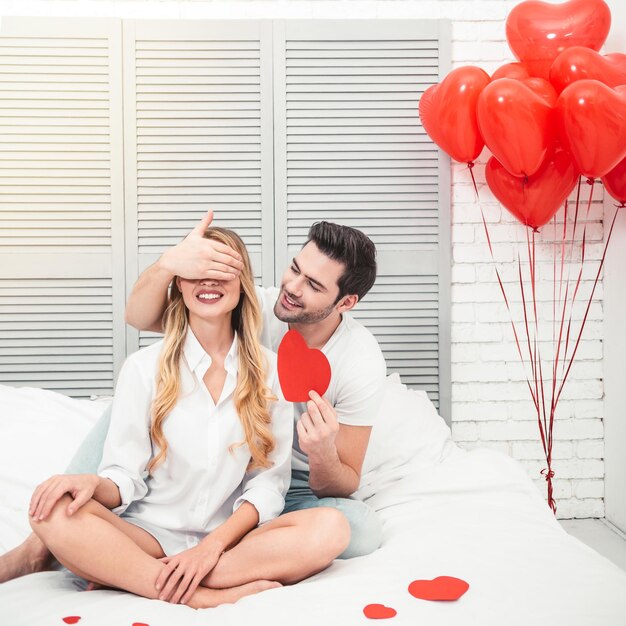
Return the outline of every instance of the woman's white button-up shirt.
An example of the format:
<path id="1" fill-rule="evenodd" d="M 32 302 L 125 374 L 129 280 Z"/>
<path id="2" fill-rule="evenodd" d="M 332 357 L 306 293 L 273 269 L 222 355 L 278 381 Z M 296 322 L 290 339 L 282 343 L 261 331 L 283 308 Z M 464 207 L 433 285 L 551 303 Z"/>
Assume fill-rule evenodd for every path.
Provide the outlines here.
<path id="1" fill-rule="evenodd" d="M 209 532 L 221 524 L 245 501 L 252 503 L 259 513 L 259 525 L 276 517 L 282 512 L 290 481 L 293 428 L 293 405 L 285 401 L 279 385 L 275 353 L 262 348 L 268 363 L 266 383 L 278 400 L 269 404 L 275 448 L 268 458 L 274 463 L 271 468 L 246 471 L 251 455 L 247 444 L 228 450 L 229 446 L 245 440 L 244 431 L 235 408 L 233 396 L 237 381 L 238 365 L 238 338 L 236 334 L 224 364 L 227 374 L 217 405 L 202 380 L 211 363 L 211 359 L 189 327 L 184 344 L 184 359 L 180 359 L 181 392 L 174 408 L 163 423 L 163 432 L 168 443 L 167 458 L 148 477 L 146 466 L 158 450 L 152 447 L 150 436 L 150 407 L 156 391 L 156 374 L 163 340 L 130 355 L 123 364 L 117 381 L 110 425 L 98 474 L 118 484 L 122 504 L 112 511 L 153 533 L 161 542 L 166 554 L 195 545 Z"/>

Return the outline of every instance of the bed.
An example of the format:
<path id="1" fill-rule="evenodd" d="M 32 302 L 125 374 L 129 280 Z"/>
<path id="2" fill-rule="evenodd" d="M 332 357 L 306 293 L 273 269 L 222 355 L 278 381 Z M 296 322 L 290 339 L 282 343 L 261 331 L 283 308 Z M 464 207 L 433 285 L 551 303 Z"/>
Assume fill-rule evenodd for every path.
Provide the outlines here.
<path id="1" fill-rule="evenodd" d="M 236 603 L 198 611 L 113 590 L 82 591 L 87 583 L 63 569 L 26 576 L 0 585 L 0 622 L 3 626 L 63 624 L 63 618 L 80 617 L 80 625 L 204 625 L 349 626 L 373 623 L 362 612 L 368 604 L 381 604 L 396 610 L 396 616 L 381 621 L 399 625 L 458 626 L 548 625 L 553 626 L 626 626 L 626 573 L 563 530 L 521 465 L 504 454 L 488 449 L 462 450 L 450 440 L 450 431 L 424 393 L 408 389 L 394 375 L 387 379 L 382 415 L 372 434 L 358 495 L 379 512 L 384 528 L 384 544 L 373 554 L 346 561 L 336 560 L 328 569 L 298 584 L 245 597 Z M 34 485 L 49 475 L 62 472 L 73 452 L 108 401 L 77 400 L 46 390 L 0 386 L 0 554 L 17 544 L 30 532 L 25 511 Z M 408 593 L 408 584 L 417 579 L 432 579 L 439 576 L 452 576 L 469 582 L 469 590 L 456 602 L 419 600 Z"/>

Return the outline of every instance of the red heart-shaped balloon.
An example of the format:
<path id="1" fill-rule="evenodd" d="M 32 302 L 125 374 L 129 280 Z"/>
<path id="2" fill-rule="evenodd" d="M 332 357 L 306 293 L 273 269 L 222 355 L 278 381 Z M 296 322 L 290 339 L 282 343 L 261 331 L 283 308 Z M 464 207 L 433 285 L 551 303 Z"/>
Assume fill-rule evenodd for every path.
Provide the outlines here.
<path id="1" fill-rule="evenodd" d="M 554 106 L 558 97 L 557 93 L 553 86 L 547 81 L 538 77 L 531 77 L 528 72 L 527 68 L 521 63 L 514 62 L 505 64 L 499 67 L 494 73 L 491 78 L 491 82 L 503 78 L 508 78 L 520 81 L 538 95 L 544 98 L 550 106 Z"/>
<path id="2" fill-rule="evenodd" d="M 600 178 L 613 169 L 626 155 L 626 86 L 620 86 L 613 89 L 596 80 L 579 80 L 570 85 L 560 94 L 556 107 L 559 136 L 562 146 L 570 152 L 579 171 L 588 178 Z"/>
<path id="3" fill-rule="evenodd" d="M 626 54 L 614 53 L 603 56 L 588 48 L 577 46 L 563 51 L 555 60 L 550 69 L 550 81 L 559 93 L 569 85 L 577 80 L 590 79 L 597 80 L 611 87 L 622 85 L 626 84 Z"/>
<path id="4" fill-rule="evenodd" d="M 373 619 L 385 619 L 394 617 L 397 613 L 397 611 L 390 607 L 380 604 L 370 604 L 363 608 L 364 615 L 368 618 Z"/>
<path id="5" fill-rule="evenodd" d="M 603 177 L 602 176 L 602 181 L 608 193 L 623 206 L 626 205 L 626 157 L 614 168 Z"/>
<path id="6" fill-rule="evenodd" d="M 520 80 L 524 85 L 528 87 L 536 94 L 545 99 L 550 107 L 554 107 L 558 98 L 558 95 L 551 83 L 544 79 L 537 77 L 530 77 Z"/>
<path id="7" fill-rule="evenodd" d="M 68 616 L 61 619 L 68 624 L 75 624 L 82 618 L 79 616 Z"/>
<path id="8" fill-rule="evenodd" d="M 506 36 L 509 46 L 517 58 L 525 64 L 532 75 L 548 79 L 551 64 L 563 50 L 575 46 L 584 46 L 597 51 L 601 48 L 609 32 L 611 21 L 610 9 L 604 0 L 572 0 L 558 4 L 554 4 L 532 0 L 528 0 L 515 6 L 508 15 L 506 22 Z"/>
<path id="9" fill-rule="evenodd" d="M 479 67 L 465 66 L 451 71 L 442 82 L 427 89 L 419 100 L 419 114 L 422 125 L 432 140 L 455 160 L 464 163 L 472 162 L 478 157 L 484 146 L 476 121 L 476 105 L 479 94 L 489 82 L 489 75 Z"/>
<path id="10" fill-rule="evenodd" d="M 477 114 L 480 131 L 487 146 L 495 156 L 511 174 L 522 177 L 534 174 L 539 168 L 549 152 L 553 149 L 555 141 L 554 111 L 545 98 L 539 95 L 521 81 L 508 78 L 503 78 L 491 82 L 482 92 L 478 100 Z"/>
<path id="11" fill-rule="evenodd" d="M 308 348 L 304 339 L 296 330 L 290 330 L 284 336 L 278 348 L 277 366 L 280 385 L 285 399 L 291 402 L 305 402 L 309 400 L 309 391 L 315 390 L 321 397 L 329 387 L 331 376 L 331 367 L 326 357 L 320 350 Z"/>
<path id="12" fill-rule="evenodd" d="M 578 173 L 569 154 L 562 150 L 557 150 L 542 166 L 539 171 L 526 180 L 512 176 L 493 156 L 489 159 L 485 172 L 487 184 L 497 199 L 522 223 L 536 230 L 548 222 L 561 206 L 574 188 L 578 179 Z"/>
<path id="13" fill-rule="evenodd" d="M 410 594 L 419 599 L 438 601 L 449 601 L 458 600 L 469 588 L 469 584 L 461 579 L 448 576 L 440 576 L 431 580 L 416 580 L 410 583 L 408 590 Z"/>
<path id="14" fill-rule="evenodd" d="M 492 82 L 501 78 L 510 78 L 518 80 L 522 80 L 531 77 L 526 67 L 522 63 L 516 62 L 511 63 L 507 63 L 499 67 L 493 74 L 491 78 Z"/>

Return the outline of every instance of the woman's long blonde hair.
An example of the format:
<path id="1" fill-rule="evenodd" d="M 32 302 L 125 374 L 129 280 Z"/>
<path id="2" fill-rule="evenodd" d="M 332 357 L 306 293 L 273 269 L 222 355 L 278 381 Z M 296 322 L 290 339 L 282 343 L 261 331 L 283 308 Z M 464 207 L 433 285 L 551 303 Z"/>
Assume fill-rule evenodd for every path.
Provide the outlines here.
<path id="1" fill-rule="evenodd" d="M 217 227 L 208 227 L 203 237 L 220 242 L 236 250 L 241 256 L 244 266 L 240 274 L 242 292 L 237 306 L 232 312 L 232 327 L 238 334 L 238 370 L 237 383 L 234 393 L 234 403 L 245 433 L 245 440 L 229 446 L 231 454 L 235 448 L 247 443 L 252 457 L 247 470 L 271 466 L 268 456 L 276 446 L 270 429 L 271 419 L 268 408 L 269 401 L 276 400 L 265 383 L 267 365 L 259 340 L 262 319 L 260 307 L 255 290 L 251 265 L 245 245 L 238 235 L 230 230 Z M 180 369 L 186 335 L 189 327 L 187 307 L 174 277 L 172 282 L 168 305 L 164 314 L 163 323 L 165 332 L 164 343 L 160 356 L 156 380 L 156 394 L 151 407 L 151 425 L 150 432 L 152 443 L 158 447 L 158 452 L 150 461 L 147 468 L 149 473 L 166 459 L 168 444 L 163 433 L 163 423 L 175 405 L 180 391 Z"/>

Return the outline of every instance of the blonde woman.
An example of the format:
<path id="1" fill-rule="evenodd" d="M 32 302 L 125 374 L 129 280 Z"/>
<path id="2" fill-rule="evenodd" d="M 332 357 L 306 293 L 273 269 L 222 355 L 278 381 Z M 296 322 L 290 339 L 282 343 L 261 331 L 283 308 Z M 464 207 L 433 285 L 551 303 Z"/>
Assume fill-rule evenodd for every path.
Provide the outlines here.
<path id="1" fill-rule="evenodd" d="M 174 278 L 164 319 L 164 339 L 129 356 L 119 374 L 110 425 L 97 474 L 60 475 L 47 480 L 34 491 L 29 510 L 32 529 L 59 562 L 78 575 L 97 584 L 120 588 L 146 597 L 185 603 L 195 608 L 208 607 L 300 580 L 326 567 L 347 545 L 350 530 L 344 517 L 332 508 L 297 512 L 281 525 L 265 525 L 280 515 L 289 484 L 293 427 L 293 407 L 282 398 L 276 370 L 276 355 L 259 345 L 261 317 L 248 256 L 242 240 L 232 231 L 211 226 L 203 235 L 239 252 L 244 264 L 238 279 L 226 280 Z M 302 549 L 302 536 L 309 536 L 309 554 L 295 564 L 290 556 Z"/>

